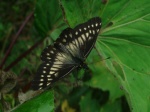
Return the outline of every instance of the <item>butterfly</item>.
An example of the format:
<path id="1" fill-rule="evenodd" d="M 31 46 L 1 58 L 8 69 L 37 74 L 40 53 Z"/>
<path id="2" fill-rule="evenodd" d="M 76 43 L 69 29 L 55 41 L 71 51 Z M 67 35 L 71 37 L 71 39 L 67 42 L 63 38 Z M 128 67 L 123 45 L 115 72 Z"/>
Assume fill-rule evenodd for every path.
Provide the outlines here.
<path id="1" fill-rule="evenodd" d="M 97 39 L 98 35 L 100 31 L 101 25 L 101 20 L 99 17 L 95 17 L 90 19 L 86 22 L 78 25 L 74 28 L 67 28 L 64 30 L 62 32 L 58 38 L 56 40 L 53 45 L 50 45 L 43 50 L 41 54 L 41 59 L 43 62 L 39 67 L 33 81 L 32 82 L 32 86 L 33 90 L 37 90 L 44 89 L 49 86 L 53 83 L 57 81 L 70 73 L 75 69 L 78 68 L 87 68 L 87 66 L 85 62 L 86 59 L 93 48 Z"/>

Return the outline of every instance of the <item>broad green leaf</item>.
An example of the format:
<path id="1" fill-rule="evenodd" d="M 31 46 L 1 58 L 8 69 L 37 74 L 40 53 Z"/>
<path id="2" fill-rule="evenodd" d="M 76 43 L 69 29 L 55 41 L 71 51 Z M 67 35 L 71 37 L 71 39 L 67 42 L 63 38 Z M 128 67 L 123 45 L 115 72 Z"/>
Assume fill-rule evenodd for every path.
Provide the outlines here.
<path id="1" fill-rule="evenodd" d="M 100 15 L 102 12 L 104 5 L 101 1 L 91 0 L 87 1 L 87 0 L 78 1 L 78 0 L 75 1 L 71 0 L 67 1 L 65 0 L 61 0 L 66 13 L 66 17 L 71 27 L 73 27 L 80 23 L 84 22 L 90 18 L 97 16 L 101 16 Z M 120 89 L 119 88 L 120 86 L 109 71 L 105 68 L 104 70 L 104 65 L 97 64 L 95 68 L 94 63 L 93 61 L 92 63 L 94 64 L 89 64 L 89 65 L 92 70 L 93 77 L 91 81 L 88 83 L 87 84 L 91 86 L 96 88 L 100 88 L 106 91 L 107 90 L 111 91 L 110 92 L 110 99 L 113 100 L 114 100 L 122 95 L 122 93 Z M 96 55 L 92 52 L 88 59 L 89 61 L 91 58 L 91 62 L 93 60 L 93 56 L 95 58 L 99 57 L 97 53 Z M 76 6 L 76 10 L 74 10 L 73 6 Z M 71 18 L 74 17 L 76 18 Z M 113 83 L 113 87 L 112 85 Z"/>
<path id="2" fill-rule="evenodd" d="M 63 6 L 66 13 L 66 17 L 71 27 L 74 27 L 80 23 L 84 22 L 90 18 L 97 16 L 100 16 L 101 9 L 102 5 L 100 0 L 61 0 Z"/>
<path id="3" fill-rule="evenodd" d="M 115 74 L 118 80 L 122 86 L 127 98 L 130 105 L 130 109 L 134 112 L 148 112 L 150 108 L 150 98 L 149 100 L 150 94 L 150 89 L 149 91 L 150 85 L 149 81 L 150 79 L 150 73 L 149 69 L 150 63 L 150 57 L 149 59 L 150 53 L 150 32 L 149 28 L 150 26 L 150 12 L 146 9 L 150 9 L 150 4 L 148 4 L 148 0 L 139 1 L 137 0 L 133 0 L 131 1 L 119 1 L 116 5 L 110 2 L 106 6 L 102 16 L 104 26 L 101 32 L 101 34 L 97 42 L 97 47 L 101 54 L 105 57 L 111 57 L 111 59 L 110 60 L 106 60 L 107 67 Z M 112 7 L 115 7 L 112 14 L 108 18 L 108 13 L 109 13 L 112 5 L 115 5 Z M 109 22 L 111 22 L 111 27 L 107 26 Z"/>
<path id="4" fill-rule="evenodd" d="M 54 112 L 54 98 L 53 91 L 45 91 L 45 92 L 28 101 L 19 106 L 15 109 L 11 112 Z"/>
<path id="5" fill-rule="evenodd" d="M 116 0 L 107 1 L 104 4 L 100 1 L 96 0 L 87 1 L 83 0 L 79 2 L 80 1 L 66 0 L 62 0 L 63 5 L 66 13 L 66 17 L 72 27 L 74 27 L 77 23 L 81 23 L 91 17 L 98 16 L 102 17 L 102 27 L 100 35 L 97 40 L 96 47 L 99 52 L 103 58 L 112 57 L 108 60 L 106 60 L 106 65 L 109 70 L 114 74 L 120 84 L 118 84 L 122 87 L 130 105 L 130 109 L 134 112 L 139 112 L 141 111 L 146 112 L 150 111 L 150 98 L 149 100 L 150 94 L 150 89 L 149 91 L 150 85 L 149 81 L 150 79 L 150 68 L 149 70 L 150 62 L 150 38 L 150 13 L 148 9 L 150 9 L 150 5 L 148 0 L 138 1 L 140 0 L 130 0 L 114 1 Z M 98 67 L 96 68 L 92 68 L 92 72 L 99 68 Z M 72 7 L 76 5 L 76 10 Z M 71 18 L 75 16 L 77 18 Z M 100 75 L 100 72 L 96 73 Z M 141 102 L 139 103 L 136 102 Z"/>
<path id="6" fill-rule="evenodd" d="M 93 76 L 92 74 L 92 79 L 90 81 L 86 82 L 86 84 L 91 86 L 92 87 L 102 89 L 104 91 L 109 91 L 110 94 L 109 99 L 112 101 L 116 100 L 116 99 L 121 97 L 123 94 L 123 92 L 120 88 L 121 86 L 112 74 L 104 67 L 104 63 L 101 63 L 99 62 L 93 65 L 90 65 L 90 69 L 94 70 L 92 72 Z"/>
<path id="7" fill-rule="evenodd" d="M 93 72 L 93 77 L 90 83 L 92 87 L 96 87 L 100 88 L 104 90 L 109 90 L 111 94 L 111 98 L 114 100 L 119 97 L 120 93 L 118 92 L 116 96 L 114 96 L 114 91 L 119 89 L 121 86 L 127 98 L 130 108 L 133 112 L 146 112 L 150 111 L 150 98 L 149 100 L 150 94 L 150 82 L 149 84 L 150 76 L 150 72 L 149 68 L 150 64 L 150 30 L 149 31 L 150 23 L 150 13 L 149 11 L 150 7 L 149 0 L 145 0 L 141 1 L 137 0 L 124 0 L 118 1 L 114 0 L 108 1 L 106 0 L 106 3 L 102 3 L 102 1 L 98 0 L 88 0 L 90 1 L 84 0 L 81 1 L 77 0 L 60 0 L 65 12 L 66 19 L 72 28 L 80 23 L 84 22 L 92 17 L 98 16 L 102 18 L 102 27 L 101 32 L 96 43 L 96 47 L 98 51 L 104 59 L 108 57 L 111 59 L 105 60 L 105 66 L 111 71 L 103 70 L 106 72 L 101 72 L 104 65 L 99 64 L 95 64 L 96 67 L 92 66 L 90 67 Z M 59 33 L 65 26 L 62 21 L 63 17 L 60 9 L 56 14 L 58 7 L 58 2 L 52 0 L 49 8 L 48 2 L 44 1 L 40 1 L 37 5 L 36 14 L 36 23 L 37 27 L 42 35 L 46 35 L 50 30 L 55 29 L 54 33 L 50 33 L 54 38 L 58 37 Z M 107 75 L 112 73 L 116 78 Z M 80 104 L 84 104 L 82 107 L 84 106 L 87 99 Z M 91 52 L 90 57 L 95 58 Z M 101 82 L 93 83 L 92 81 L 99 81 Z M 119 85 L 114 81 L 118 81 Z M 64 27 L 58 27 L 62 25 Z M 104 76 L 108 71 L 108 74 Z M 58 20 L 58 25 L 56 24 Z"/>
<path id="8" fill-rule="evenodd" d="M 52 35 L 52 37 L 56 39 L 56 37 L 58 37 L 62 29 L 63 29 L 67 26 L 63 20 L 63 15 L 59 5 L 59 2 L 56 0 L 37 0 L 34 16 L 35 16 L 35 27 L 36 29 L 42 37 L 49 36 L 47 35 Z M 53 34 L 54 32 L 54 36 Z"/>

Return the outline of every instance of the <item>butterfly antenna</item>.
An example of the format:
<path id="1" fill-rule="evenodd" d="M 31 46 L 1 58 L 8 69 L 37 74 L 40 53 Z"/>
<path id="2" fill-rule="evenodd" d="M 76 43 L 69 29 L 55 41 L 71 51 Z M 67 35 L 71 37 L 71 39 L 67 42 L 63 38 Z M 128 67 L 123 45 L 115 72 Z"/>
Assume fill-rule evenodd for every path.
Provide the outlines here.
<path id="1" fill-rule="evenodd" d="M 112 57 L 108 57 L 106 58 L 99 60 L 101 61 L 97 61 L 89 63 L 88 64 L 88 65 L 93 64 L 99 63 L 100 62 L 111 58 Z"/>
<path id="2" fill-rule="evenodd" d="M 109 57 L 106 58 L 101 60 L 101 61 L 106 60 L 111 58 Z"/>

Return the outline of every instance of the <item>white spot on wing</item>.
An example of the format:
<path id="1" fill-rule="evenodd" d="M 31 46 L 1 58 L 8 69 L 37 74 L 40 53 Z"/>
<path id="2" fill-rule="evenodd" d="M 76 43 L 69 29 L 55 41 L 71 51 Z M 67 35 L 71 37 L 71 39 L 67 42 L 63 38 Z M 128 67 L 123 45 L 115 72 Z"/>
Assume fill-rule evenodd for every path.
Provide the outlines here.
<path id="1" fill-rule="evenodd" d="M 79 46 L 77 39 L 74 40 L 76 44 L 76 46 Z"/>
<path id="2" fill-rule="evenodd" d="M 48 53 L 45 55 L 49 56 L 51 54 Z"/>
<path id="3" fill-rule="evenodd" d="M 80 32 L 83 30 L 79 29 Z"/>
<path id="4" fill-rule="evenodd" d="M 41 75 L 41 77 L 44 77 L 44 75 Z"/>
<path id="5" fill-rule="evenodd" d="M 55 71 L 59 69 L 57 68 L 51 68 L 52 72 L 53 71 Z M 51 74 L 56 73 L 54 72 Z"/>
<path id="6" fill-rule="evenodd" d="M 99 32 L 99 29 L 96 31 Z"/>
<path id="7" fill-rule="evenodd" d="M 63 39 L 63 42 L 66 42 L 66 39 Z"/>
<path id="8" fill-rule="evenodd" d="M 73 41 L 72 42 L 75 46 L 75 41 Z"/>
<path id="9" fill-rule="evenodd" d="M 40 81 L 44 81 L 44 79 L 40 79 Z"/>
<path id="10" fill-rule="evenodd" d="M 89 33 L 86 33 L 86 37 L 90 36 L 89 35 Z"/>
<path id="11" fill-rule="evenodd" d="M 86 30 L 86 28 L 83 29 Z"/>
<path id="12" fill-rule="evenodd" d="M 52 58 L 48 57 L 46 58 L 50 60 Z"/>
<path id="13" fill-rule="evenodd" d="M 47 77 L 51 77 L 51 75 L 47 75 Z"/>
<path id="14" fill-rule="evenodd" d="M 55 73 L 56 72 L 50 71 L 49 73 L 50 75 Z"/>
<path id="15" fill-rule="evenodd" d="M 76 38 L 76 39 L 73 41 L 74 44 L 73 45 L 74 46 L 76 48 L 75 46 L 79 46 L 79 44 Z M 72 44 L 70 42 L 69 47 L 71 48 Z M 74 45 L 76 45 L 74 46 Z"/>
<path id="16" fill-rule="evenodd" d="M 39 86 L 42 86 L 43 84 L 44 83 L 40 83 Z"/>
<path id="17" fill-rule="evenodd" d="M 81 35 L 84 41 L 86 41 L 86 38 L 84 34 Z"/>
<path id="18" fill-rule="evenodd" d="M 51 51 L 49 52 L 53 54 L 55 52 Z"/>
<path id="19" fill-rule="evenodd" d="M 56 50 L 56 48 L 53 48 L 53 50 Z"/>
<path id="20" fill-rule="evenodd" d="M 76 49 L 74 45 L 70 43 L 69 45 L 72 51 L 76 51 L 74 50 Z"/>
<path id="21" fill-rule="evenodd" d="M 57 60 L 60 61 L 58 60 L 63 61 L 65 60 L 65 56 L 58 56 L 56 62 Z"/>
<path id="22" fill-rule="evenodd" d="M 95 30 L 93 30 L 93 34 L 95 34 Z"/>
<path id="23" fill-rule="evenodd" d="M 39 90 L 43 88 L 41 87 L 40 87 Z"/>
<path id="24" fill-rule="evenodd" d="M 55 75 L 56 78 L 58 75 L 58 73 L 53 74 Z"/>
<path id="25" fill-rule="evenodd" d="M 91 30 L 88 31 L 91 33 Z"/>
<path id="26" fill-rule="evenodd" d="M 78 35 L 78 32 L 74 33 L 77 35 Z"/>
<path id="27" fill-rule="evenodd" d="M 94 27 L 93 23 L 91 26 Z"/>
<path id="28" fill-rule="evenodd" d="M 98 23 L 96 23 L 95 26 L 98 26 Z"/>
<path id="29" fill-rule="evenodd" d="M 64 63 L 60 61 L 56 61 L 56 62 L 53 63 L 55 64 L 59 64 L 57 65 L 62 64 Z"/>
<path id="30" fill-rule="evenodd" d="M 69 35 L 72 39 L 72 34 L 70 34 Z"/>
<path id="31" fill-rule="evenodd" d="M 89 35 L 89 40 L 91 40 L 92 39 Z"/>
<path id="32" fill-rule="evenodd" d="M 62 66 L 57 64 L 56 66 L 54 63 L 53 67 L 56 68 L 61 68 Z"/>
<path id="33" fill-rule="evenodd" d="M 47 83 L 47 86 L 51 85 L 49 84 L 51 83 Z"/>
<path id="34" fill-rule="evenodd" d="M 53 79 L 49 78 L 48 77 L 48 81 L 51 81 Z"/>
<path id="35" fill-rule="evenodd" d="M 46 73 L 46 71 L 43 71 L 43 73 Z"/>
<path id="36" fill-rule="evenodd" d="M 81 46 L 83 43 L 83 39 L 82 41 L 81 37 L 78 37 L 78 39 Z"/>

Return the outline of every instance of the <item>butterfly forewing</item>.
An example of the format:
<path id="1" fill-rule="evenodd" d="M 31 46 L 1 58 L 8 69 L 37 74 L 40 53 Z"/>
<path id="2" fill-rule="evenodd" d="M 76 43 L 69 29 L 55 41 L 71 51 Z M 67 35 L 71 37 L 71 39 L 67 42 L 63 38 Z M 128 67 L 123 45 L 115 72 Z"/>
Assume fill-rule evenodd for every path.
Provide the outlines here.
<path id="1" fill-rule="evenodd" d="M 74 28 L 74 34 L 79 43 L 80 48 L 80 52 L 81 52 L 83 57 L 81 58 L 86 58 L 90 52 L 92 48 L 93 48 L 95 43 L 101 27 L 101 21 L 99 17 L 96 17 L 91 19 L 85 23 L 79 25 Z"/>
<path id="2" fill-rule="evenodd" d="M 58 49 L 53 46 L 49 45 L 51 46 L 46 47 L 43 51 L 41 55 L 41 60 L 48 63 L 52 63 L 53 65 L 53 63 L 58 64 L 73 64 L 74 62 L 74 61 L 70 55 L 70 54 L 67 53 L 62 51 L 61 48 Z"/>
<path id="3" fill-rule="evenodd" d="M 82 24 L 80 24 L 73 29 L 70 28 L 66 28 L 59 37 L 56 41 L 57 42 L 62 43 L 70 52 L 74 57 L 78 57 L 82 59 L 85 59 L 88 55 L 93 47 L 95 43 L 101 27 L 101 21 L 99 17 L 94 17 L 96 18 L 93 18 L 86 22 Z"/>
<path id="4" fill-rule="evenodd" d="M 41 67 L 39 67 L 36 75 L 33 82 L 32 83 L 32 88 L 35 90 L 46 88 L 46 87 L 55 82 L 61 78 L 68 74 L 77 67 L 72 64 L 55 64 L 45 63 L 44 61 L 44 63 L 39 66 Z"/>
<path id="5" fill-rule="evenodd" d="M 58 80 L 68 74 L 80 65 L 82 61 L 85 61 L 85 59 L 88 55 L 92 49 L 96 41 L 101 25 L 101 21 L 99 17 L 95 17 L 86 22 L 82 24 L 80 24 L 73 29 L 69 28 L 67 28 L 61 33 L 59 37 L 55 42 L 53 46 L 51 45 L 45 48 L 42 53 L 41 55 L 41 59 L 43 62 L 39 67 L 37 71 L 37 73 L 32 83 L 32 88 L 35 90 L 41 89 L 45 88 Z"/>
<path id="6" fill-rule="evenodd" d="M 74 69 L 77 67 L 74 61 L 70 55 L 52 46 L 47 46 L 49 47 L 46 47 L 43 51 L 41 55 L 41 59 L 43 62 L 39 67 L 32 83 L 32 88 L 35 90 L 42 89 L 48 86 L 54 82 L 55 82 L 69 73 Z"/>
<path id="7" fill-rule="evenodd" d="M 66 28 L 61 34 L 57 40 L 56 39 L 56 43 L 62 43 L 67 51 L 70 53 L 71 53 L 72 56 L 76 57 L 80 57 L 81 53 L 80 55 L 80 48 L 79 43 L 76 39 L 75 35 L 72 33 L 74 33 L 73 29 L 69 28 Z"/>

